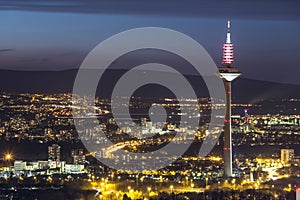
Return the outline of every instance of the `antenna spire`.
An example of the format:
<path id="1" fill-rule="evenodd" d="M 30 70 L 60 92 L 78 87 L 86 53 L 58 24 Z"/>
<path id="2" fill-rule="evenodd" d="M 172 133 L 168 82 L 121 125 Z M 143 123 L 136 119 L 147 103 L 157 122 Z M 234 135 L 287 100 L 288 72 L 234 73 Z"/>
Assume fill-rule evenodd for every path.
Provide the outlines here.
<path id="1" fill-rule="evenodd" d="M 227 23 L 227 28 L 228 28 L 226 40 L 226 44 L 231 44 L 230 31 L 230 20 L 228 20 Z"/>

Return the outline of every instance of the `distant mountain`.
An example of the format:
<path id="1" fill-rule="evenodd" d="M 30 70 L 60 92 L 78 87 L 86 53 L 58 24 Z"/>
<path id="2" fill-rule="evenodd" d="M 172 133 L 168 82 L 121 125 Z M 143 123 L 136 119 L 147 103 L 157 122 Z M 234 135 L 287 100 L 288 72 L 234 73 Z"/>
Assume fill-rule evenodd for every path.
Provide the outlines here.
<path id="1" fill-rule="evenodd" d="M 0 70 L 0 92 L 17 93 L 61 93 L 72 92 L 73 84 L 78 70 L 50 71 L 20 71 Z M 243 102 L 252 103 L 259 102 L 263 100 L 267 100 L 289 98 L 295 98 L 300 99 L 300 85 L 286 84 L 255 80 L 244 78 L 241 77 L 234 81 L 232 89 L 233 91 L 233 102 Z M 101 96 L 108 96 L 114 85 L 109 82 L 116 82 L 122 75 L 126 71 L 122 70 L 110 70 L 105 73 L 105 76 L 102 80 L 105 85 L 105 91 L 102 91 Z M 207 91 L 205 85 L 200 77 L 189 75 L 187 75 L 187 79 L 194 85 L 194 89 L 200 91 Z M 165 91 L 158 89 L 154 91 L 158 94 Z M 201 96 L 206 96 L 208 92 L 202 92 Z M 156 72 L 159 73 L 168 73 L 166 72 Z"/>

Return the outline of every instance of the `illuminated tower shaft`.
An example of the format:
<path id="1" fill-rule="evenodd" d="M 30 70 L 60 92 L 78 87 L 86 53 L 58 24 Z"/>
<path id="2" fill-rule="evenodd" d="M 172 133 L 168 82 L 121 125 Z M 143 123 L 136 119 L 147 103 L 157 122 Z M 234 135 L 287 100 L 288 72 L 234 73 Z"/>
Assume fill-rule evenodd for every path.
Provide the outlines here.
<path id="1" fill-rule="evenodd" d="M 224 126 L 224 172 L 226 177 L 231 177 L 232 175 L 232 143 L 231 124 L 231 81 L 228 81 L 224 80 L 225 89 L 226 93 L 226 110 Z"/>
<path id="2" fill-rule="evenodd" d="M 222 62 L 225 66 L 219 68 L 219 74 L 222 79 L 223 78 L 226 95 L 226 111 L 224 125 L 224 157 L 223 155 L 224 163 L 224 176 L 227 177 L 231 177 L 233 176 L 232 167 L 233 169 L 232 162 L 232 142 L 231 119 L 231 82 L 236 78 L 241 75 L 239 70 L 236 68 L 232 68 L 231 65 L 233 62 L 233 44 L 231 44 L 230 35 L 230 21 L 228 21 L 228 30 L 227 35 L 226 42 L 223 46 L 223 62 Z"/>

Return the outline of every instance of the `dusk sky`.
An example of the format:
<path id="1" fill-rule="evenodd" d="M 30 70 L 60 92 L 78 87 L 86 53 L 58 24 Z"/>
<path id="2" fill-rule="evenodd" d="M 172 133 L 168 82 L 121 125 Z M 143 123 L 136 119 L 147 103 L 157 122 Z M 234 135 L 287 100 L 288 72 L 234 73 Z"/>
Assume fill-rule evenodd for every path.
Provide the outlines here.
<path id="1" fill-rule="evenodd" d="M 0 2 L 0 69 L 23 70 L 60 70 L 78 68 L 87 54 L 100 42 L 114 34 L 133 28 L 152 26 L 170 28 L 185 33 L 203 45 L 217 64 L 221 63 L 222 50 L 221 46 L 225 42 L 226 32 L 226 22 L 229 18 L 232 22 L 232 41 L 235 45 L 235 66 L 240 68 L 244 77 L 248 78 L 271 81 L 300 84 L 300 1 L 248 1 L 230 0 L 226 1 L 164 0 L 159 1 L 125 0 L 118 1 L 114 0 L 77 0 L 73 1 L 69 0 L 60 1 L 56 0 L 50 0 L 40 1 L 36 0 L 20 1 L 5 0 Z"/>

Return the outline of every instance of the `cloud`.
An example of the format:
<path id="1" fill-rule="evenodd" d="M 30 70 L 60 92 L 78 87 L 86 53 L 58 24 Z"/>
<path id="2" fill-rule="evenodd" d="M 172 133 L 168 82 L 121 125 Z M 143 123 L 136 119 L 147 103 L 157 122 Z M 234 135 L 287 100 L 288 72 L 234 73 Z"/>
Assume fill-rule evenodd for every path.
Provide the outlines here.
<path id="1" fill-rule="evenodd" d="M 14 51 L 14 49 L 0 49 L 0 53 L 3 52 L 7 52 Z"/>
<path id="2" fill-rule="evenodd" d="M 0 10 L 15 10 L 36 11 L 55 12 L 78 13 L 120 14 L 137 15 L 155 15 L 172 16 L 195 17 L 226 18 L 266 19 L 271 20 L 300 20 L 300 11 L 299 13 L 300 2 L 293 0 L 272 0 L 274 1 L 267 0 L 263 1 L 255 0 L 250 1 L 232 0 L 220 1 L 222 0 L 153 0 L 149 1 L 135 0 L 56 0 L 46 0 L 42 1 L 38 0 L 28 0 L 18 1 L 5 0 L 0 3 Z"/>

